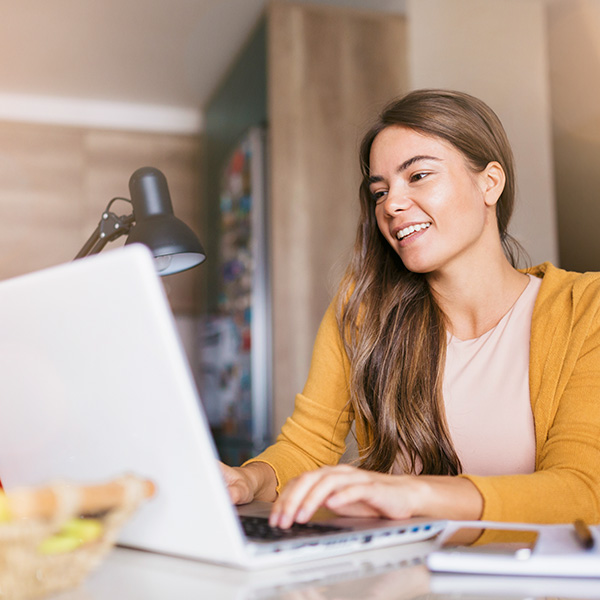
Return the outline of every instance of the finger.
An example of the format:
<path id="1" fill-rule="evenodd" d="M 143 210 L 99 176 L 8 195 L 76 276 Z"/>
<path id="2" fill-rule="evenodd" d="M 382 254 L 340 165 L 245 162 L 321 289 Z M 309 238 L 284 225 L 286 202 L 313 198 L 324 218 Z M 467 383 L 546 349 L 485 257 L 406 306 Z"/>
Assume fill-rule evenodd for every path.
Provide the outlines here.
<path id="1" fill-rule="evenodd" d="M 341 467 L 327 471 L 324 475 L 308 492 L 298 508 L 296 516 L 296 520 L 301 523 L 306 522 L 311 518 L 318 508 L 327 505 L 328 498 L 356 485 L 362 481 L 368 481 L 371 476 L 367 472 L 353 468 L 345 467 Z"/>
<path id="2" fill-rule="evenodd" d="M 317 509 L 322 505 L 329 494 L 338 486 L 343 485 L 346 479 L 357 475 L 358 471 L 354 468 L 346 465 L 331 467 L 325 467 L 297 479 L 283 493 L 277 508 L 279 512 L 279 526 L 288 527 L 295 521 L 303 523 L 308 521 Z"/>
<path id="3" fill-rule="evenodd" d="M 235 480 L 236 474 L 233 468 L 228 466 L 221 462 L 218 462 L 219 467 L 222 475 L 226 483 L 228 484 Z"/>
<path id="4" fill-rule="evenodd" d="M 288 528 L 293 523 L 299 506 L 302 500 L 313 486 L 323 477 L 322 469 L 318 470 L 306 473 L 290 481 L 281 492 L 272 509 L 269 522 L 274 527 Z"/>
<path id="5" fill-rule="evenodd" d="M 250 486 L 242 474 L 238 469 L 230 467 L 219 462 L 220 470 L 226 484 L 231 501 L 235 504 L 243 504 L 252 500 L 252 495 Z"/>
<path id="6" fill-rule="evenodd" d="M 247 491 L 244 487 L 240 482 L 235 482 L 228 486 L 228 491 L 231 499 L 234 504 L 241 504 L 246 503 Z"/>
<path id="7" fill-rule="evenodd" d="M 290 487 L 285 489 L 277 503 L 272 520 L 280 527 L 287 528 L 295 521 L 302 523 L 307 522 L 318 508 L 324 504 L 326 499 L 333 491 L 350 483 L 354 480 L 363 478 L 363 473 L 357 469 L 345 465 L 337 467 L 327 467 L 298 478 Z"/>

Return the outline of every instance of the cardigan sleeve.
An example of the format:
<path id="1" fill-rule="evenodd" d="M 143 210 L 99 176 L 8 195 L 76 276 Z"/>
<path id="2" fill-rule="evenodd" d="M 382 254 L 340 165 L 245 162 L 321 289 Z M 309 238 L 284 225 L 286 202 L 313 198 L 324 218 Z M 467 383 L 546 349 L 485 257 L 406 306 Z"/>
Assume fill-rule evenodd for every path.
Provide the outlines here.
<path id="1" fill-rule="evenodd" d="M 599 276 L 581 275 L 573 283 L 565 272 L 550 267 L 548 286 L 542 287 L 532 322 L 530 369 L 530 384 L 536 433 L 536 471 L 532 474 L 483 477 L 464 475 L 476 485 L 484 499 L 483 520 L 549 523 L 571 522 L 579 517 L 590 523 L 600 523 L 600 280 Z"/>
<path id="2" fill-rule="evenodd" d="M 268 464 L 275 470 L 278 484 L 277 489 L 278 493 L 286 482 L 304 472 L 326 465 L 333 465 L 338 463 L 345 450 L 345 441 L 353 419 L 353 414 L 349 404 L 349 362 L 340 337 L 336 320 L 334 303 L 327 310 L 318 330 L 313 352 L 308 378 L 302 393 L 296 396 L 293 414 L 288 418 L 274 444 L 249 462 L 260 461 Z"/>

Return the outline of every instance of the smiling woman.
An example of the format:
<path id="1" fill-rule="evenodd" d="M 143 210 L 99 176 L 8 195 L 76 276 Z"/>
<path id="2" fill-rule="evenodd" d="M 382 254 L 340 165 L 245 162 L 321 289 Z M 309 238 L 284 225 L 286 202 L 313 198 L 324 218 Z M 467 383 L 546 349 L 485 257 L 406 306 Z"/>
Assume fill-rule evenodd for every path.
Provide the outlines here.
<path id="1" fill-rule="evenodd" d="M 579 518 L 598 523 L 600 514 L 600 275 L 565 272 L 548 263 L 526 270 L 517 269 L 518 246 L 507 231 L 514 204 L 515 176 L 511 149 L 500 121 L 486 104 L 467 94 L 441 90 L 418 90 L 390 104 L 362 140 L 360 158 L 363 178 L 360 189 L 361 214 L 353 257 L 337 295 L 323 319 L 315 345 L 309 379 L 276 443 L 242 468 L 222 467 L 234 502 L 246 502 L 255 498 L 275 500 L 270 524 L 284 527 L 307 520 L 320 505 L 342 514 L 399 518 L 418 516 L 449 519 L 478 519 L 561 523 Z M 358 467 L 338 464 L 353 420 L 360 454 Z"/>
<path id="2" fill-rule="evenodd" d="M 370 193 L 375 203 L 375 217 L 380 231 L 410 271 L 424 273 L 439 270 L 443 264 L 447 268 L 451 257 L 464 261 L 466 252 L 474 258 L 478 250 L 486 253 L 493 244 L 501 255 L 495 208 L 505 183 L 504 171 L 497 161 L 490 161 L 483 171 L 477 173 L 460 152 L 449 143 L 404 127 L 390 126 L 377 135 L 370 150 Z M 457 215 L 461 215 L 460 226 L 457 226 Z"/>

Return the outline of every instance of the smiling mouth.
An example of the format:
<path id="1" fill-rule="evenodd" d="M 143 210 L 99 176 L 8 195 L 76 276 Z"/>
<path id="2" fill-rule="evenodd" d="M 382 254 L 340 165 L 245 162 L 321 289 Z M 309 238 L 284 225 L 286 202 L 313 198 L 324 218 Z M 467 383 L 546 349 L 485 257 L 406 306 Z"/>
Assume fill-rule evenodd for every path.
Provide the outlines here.
<path id="1" fill-rule="evenodd" d="M 422 230 L 429 228 L 432 223 L 428 222 L 427 223 L 423 223 L 409 226 L 398 231 L 396 235 L 397 239 L 400 240 L 404 239 L 409 236 Z"/>

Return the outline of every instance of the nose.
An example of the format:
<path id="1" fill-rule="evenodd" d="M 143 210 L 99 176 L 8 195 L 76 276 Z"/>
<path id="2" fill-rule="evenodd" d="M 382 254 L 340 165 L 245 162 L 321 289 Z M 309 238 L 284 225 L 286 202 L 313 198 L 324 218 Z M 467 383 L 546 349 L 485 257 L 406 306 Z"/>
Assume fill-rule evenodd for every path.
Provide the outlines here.
<path id="1" fill-rule="evenodd" d="M 402 189 L 394 188 L 396 189 L 390 189 L 382 203 L 382 207 L 385 213 L 390 216 L 395 216 L 399 213 L 408 209 L 412 203 L 411 199 L 406 191 Z"/>

